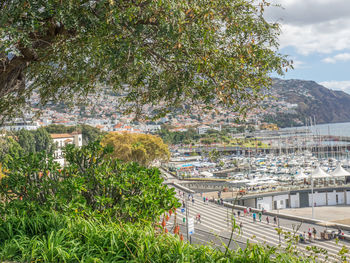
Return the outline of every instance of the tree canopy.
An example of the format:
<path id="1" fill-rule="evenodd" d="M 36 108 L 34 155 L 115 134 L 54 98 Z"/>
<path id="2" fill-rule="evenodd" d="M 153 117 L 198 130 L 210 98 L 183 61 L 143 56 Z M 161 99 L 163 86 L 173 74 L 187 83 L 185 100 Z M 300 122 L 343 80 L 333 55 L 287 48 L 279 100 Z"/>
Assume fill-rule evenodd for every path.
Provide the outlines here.
<path id="1" fill-rule="evenodd" d="M 111 86 L 120 96 L 122 102 L 126 103 L 125 111 L 133 111 L 139 114 L 143 113 L 144 105 L 152 105 L 152 113 L 158 116 L 186 102 L 195 105 L 211 107 L 216 103 L 232 107 L 234 111 L 243 112 L 254 105 L 255 101 L 262 96 L 261 89 L 270 85 L 269 73 L 274 72 L 281 74 L 291 65 L 286 57 L 278 53 L 277 37 L 280 32 L 278 24 L 266 21 L 263 16 L 264 9 L 270 4 L 266 1 L 246 0 L 137 0 L 133 1 L 125 0 L 118 1 L 110 0 L 1 0 L 0 5 L 0 114 L 10 116 L 18 111 L 18 106 L 25 104 L 35 90 L 39 95 L 39 106 L 52 101 L 67 101 L 81 98 L 103 86 Z"/>
<path id="2" fill-rule="evenodd" d="M 108 145 L 113 147 L 113 151 L 111 154 L 111 156 L 117 159 L 129 162 L 133 161 L 147 166 L 156 161 L 168 160 L 170 156 L 170 153 L 167 145 L 166 145 L 160 137 L 148 134 L 141 134 L 122 132 L 124 133 L 115 132 L 111 132 L 104 137 L 101 141 L 102 145 Z"/>
<path id="3" fill-rule="evenodd" d="M 23 129 L 19 131 L 14 133 L 15 136 L 24 153 L 27 154 L 37 152 L 45 151 L 49 153 L 53 153 L 55 149 L 55 144 L 54 146 L 53 140 L 50 135 L 45 128 L 39 128 L 39 129 L 32 131 L 27 130 Z"/>

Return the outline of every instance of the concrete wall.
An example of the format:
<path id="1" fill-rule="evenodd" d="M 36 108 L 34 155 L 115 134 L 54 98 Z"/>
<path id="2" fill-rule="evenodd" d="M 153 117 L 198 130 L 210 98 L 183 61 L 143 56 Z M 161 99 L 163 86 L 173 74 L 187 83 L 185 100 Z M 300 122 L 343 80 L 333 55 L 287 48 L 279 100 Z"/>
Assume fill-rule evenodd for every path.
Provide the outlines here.
<path id="1" fill-rule="evenodd" d="M 316 206 L 323 206 L 330 205 L 328 206 L 340 205 L 345 204 L 345 198 L 344 193 L 343 191 L 337 192 L 335 190 L 331 192 L 320 192 L 322 193 L 316 192 L 314 194 L 314 202 Z M 309 197 L 309 204 L 312 205 L 312 196 L 310 192 Z"/>
<path id="2" fill-rule="evenodd" d="M 300 206 L 300 204 L 299 193 L 294 194 L 296 195 L 290 195 L 290 207 L 293 208 L 299 208 Z"/>
<path id="3" fill-rule="evenodd" d="M 326 194 L 325 192 L 320 192 L 322 193 L 316 192 L 314 192 L 314 202 L 316 205 L 317 206 L 323 206 L 327 205 Z M 309 197 L 309 203 L 311 207 L 312 204 L 312 195 L 310 192 Z"/>
<path id="4" fill-rule="evenodd" d="M 300 192 L 299 197 L 300 202 L 300 206 L 301 208 L 305 207 L 309 207 L 310 202 L 309 201 L 309 197 L 307 192 Z"/>
<path id="5" fill-rule="evenodd" d="M 344 205 L 345 203 L 345 196 L 343 191 L 339 192 L 337 192 L 338 198 L 338 205 Z"/>
<path id="6" fill-rule="evenodd" d="M 332 192 L 328 192 L 328 196 L 327 201 L 328 199 L 328 205 L 339 205 L 344 204 L 344 192 L 336 192 L 335 190 Z"/>
<path id="7" fill-rule="evenodd" d="M 255 208 L 256 208 L 255 198 L 251 198 L 253 199 L 244 200 L 244 205 L 248 207 Z"/>
<path id="8" fill-rule="evenodd" d="M 346 204 L 350 204 L 350 191 L 346 191 Z"/>
<path id="9" fill-rule="evenodd" d="M 272 210 L 272 196 L 266 196 L 268 197 L 263 197 L 257 198 L 257 208 L 260 209 L 265 208 L 263 209 L 269 211 Z"/>
<path id="10" fill-rule="evenodd" d="M 289 198 L 289 195 L 287 194 L 283 195 L 274 196 L 273 199 L 274 203 L 276 200 L 277 207 L 275 208 L 279 209 L 283 209 L 287 208 L 287 202 L 290 202 L 286 200 L 290 199 Z"/>
<path id="11" fill-rule="evenodd" d="M 327 199 L 328 205 L 332 205 L 331 206 L 338 204 L 336 202 L 336 192 L 334 191 L 332 192 L 328 192 L 327 195 Z"/>

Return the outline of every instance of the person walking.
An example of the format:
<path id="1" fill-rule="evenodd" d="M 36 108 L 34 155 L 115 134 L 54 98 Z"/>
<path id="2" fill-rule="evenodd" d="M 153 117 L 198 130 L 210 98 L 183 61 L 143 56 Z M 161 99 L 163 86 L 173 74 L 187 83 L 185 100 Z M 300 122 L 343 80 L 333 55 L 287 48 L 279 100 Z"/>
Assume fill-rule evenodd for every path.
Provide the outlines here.
<path id="1" fill-rule="evenodd" d="M 313 227 L 312 233 L 313 231 L 314 240 L 316 240 L 317 232 L 315 228 Z"/>
<path id="2" fill-rule="evenodd" d="M 201 216 L 198 212 L 197 219 L 198 217 L 198 223 L 201 223 Z"/>
<path id="3" fill-rule="evenodd" d="M 266 220 L 267 224 L 269 224 L 269 217 L 267 215 Z"/>
<path id="4" fill-rule="evenodd" d="M 278 217 L 274 216 L 274 223 L 276 226 L 277 222 L 277 218 Z"/>
<path id="5" fill-rule="evenodd" d="M 194 199 L 192 196 L 192 204 L 194 205 L 195 200 Z"/>
<path id="6" fill-rule="evenodd" d="M 248 215 L 247 214 L 247 210 L 248 209 L 244 208 L 244 216 Z"/>
<path id="7" fill-rule="evenodd" d="M 311 242 L 312 234 L 310 227 L 308 230 L 308 237 L 310 242 Z"/>
<path id="8" fill-rule="evenodd" d="M 253 218 L 253 221 L 256 222 L 256 213 L 254 213 L 252 214 Z"/>
<path id="9" fill-rule="evenodd" d="M 207 206 L 209 204 L 208 197 L 206 197 L 206 201 L 205 199 Z"/>
<path id="10" fill-rule="evenodd" d="M 239 225 L 240 231 L 242 234 L 243 232 L 243 223 L 241 221 Z"/>
<path id="11" fill-rule="evenodd" d="M 262 219 L 262 213 L 260 212 L 258 213 L 259 219 L 260 223 Z"/>
<path id="12" fill-rule="evenodd" d="M 241 211 L 238 211 L 237 213 L 238 217 L 240 217 Z"/>

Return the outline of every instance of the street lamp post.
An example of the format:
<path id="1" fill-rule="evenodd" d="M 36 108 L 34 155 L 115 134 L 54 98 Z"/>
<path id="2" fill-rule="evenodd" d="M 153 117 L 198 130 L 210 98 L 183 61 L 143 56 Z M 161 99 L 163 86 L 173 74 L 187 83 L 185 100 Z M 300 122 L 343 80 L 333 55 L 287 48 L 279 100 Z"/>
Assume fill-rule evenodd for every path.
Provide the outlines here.
<path id="1" fill-rule="evenodd" d="M 229 217 L 228 206 L 227 209 L 227 225 L 229 228 Z"/>
<path id="2" fill-rule="evenodd" d="M 313 178 L 311 174 L 311 187 L 312 201 L 312 219 L 314 219 L 314 193 Z"/>
<path id="3" fill-rule="evenodd" d="M 279 244 L 281 244 L 281 240 L 280 225 L 280 220 L 279 213 L 279 209 L 277 209 L 278 213 L 278 219 L 277 217 L 278 222 L 279 236 Z"/>
<path id="4" fill-rule="evenodd" d="M 189 213 L 188 198 L 185 198 L 186 204 L 186 224 L 187 236 L 187 240 L 188 240 L 190 241 L 190 245 L 191 243 L 191 239 L 189 239 L 189 226 L 188 219 Z"/>

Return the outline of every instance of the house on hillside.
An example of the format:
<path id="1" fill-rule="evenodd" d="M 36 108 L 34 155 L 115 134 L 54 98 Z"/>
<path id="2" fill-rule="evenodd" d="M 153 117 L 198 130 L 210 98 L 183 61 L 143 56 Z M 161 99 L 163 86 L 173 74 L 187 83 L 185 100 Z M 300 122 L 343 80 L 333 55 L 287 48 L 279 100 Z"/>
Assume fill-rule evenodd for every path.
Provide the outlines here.
<path id="1" fill-rule="evenodd" d="M 82 146 L 82 134 L 75 132 L 74 132 L 70 134 L 66 133 L 62 134 L 51 134 L 51 138 L 53 139 L 54 144 L 56 144 L 56 149 L 54 153 L 54 160 L 60 164 L 62 166 L 66 165 L 65 164 L 65 160 L 63 154 L 63 149 L 66 145 L 70 144 L 74 144 L 75 146 L 80 147 Z"/>
<path id="2" fill-rule="evenodd" d="M 12 131 L 19 131 L 23 129 L 26 130 L 35 130 L 39 128 L 40 128 L 39 122 L 38 121 L 34 121 L 30 118 L 17 118 L 9 122 L 5 122 L 0 126 L 0 130 L 5 129 L 3 130 Z"/>

